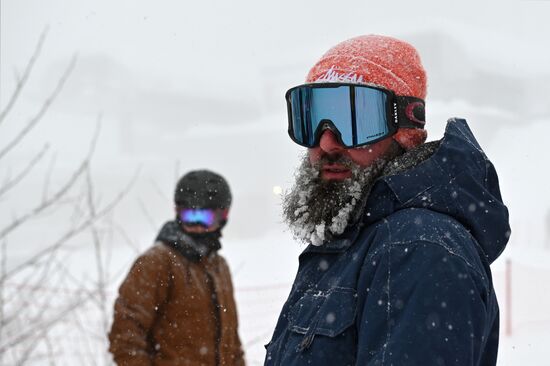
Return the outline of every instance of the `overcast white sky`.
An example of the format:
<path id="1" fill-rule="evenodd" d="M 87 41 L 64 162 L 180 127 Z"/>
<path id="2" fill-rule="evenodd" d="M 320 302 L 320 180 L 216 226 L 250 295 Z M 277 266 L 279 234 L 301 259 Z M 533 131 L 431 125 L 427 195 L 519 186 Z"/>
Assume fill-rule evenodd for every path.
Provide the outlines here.
<path id="1" fill-rule="evenodd" d="M 429 76 L 428 110 L 429 128 L 433 138 L 442 133 L 446 118 L 457 115 L 469 118 L 481 141 L 496 153 L 504 149 L 505 142 L 495 145 L 493 138 L 502 125 L 512 126 L 519 121 L 531 124 L 543 118 L 549 107 L 550 21 L 550 1 L 491 0 L 487 1 L 327 1 L 323 0 L 233 1 L 121 1 L 1 0 L 0 5 L 0 106 L 4 105 L 14 85 L 14 74 L 21 71 L 43 29 L 49 27 L 47 39 L 32 78 L 10 120 L 1 127 L 0 144 L 29 117 L 47 95 L 74 53 L 78 54 L 77 64 L 66 87 L 42 123 L 11 156 L 7 163 L 12 168 L 25 161 L 47 140 L 57 153 L 59 170 L 70 169 L 84 153 L 98 114 L 103 116 L 100 140 L 94 163 L 100 191 L 111 192 L 124 184 L 139 166 L 142 171 L 135 195 L 148 204 L 153 217 L 160 222 L 168 213 L 170 202 L 160 202 L 155 186 L 169 199 L 176 174 L 194 168 L 209 167 L 227 176 L 236 192 L 235 215 L 249 222 L 256 222 L 245 211 L 258 211 L 274 204 L 271 191 L 274 185 L 288 186 L 300 150 L 287 139 L 283 94 L 286 89 L 301 82 L 310 67 L 330 47 L 343 40 L 360 34 L 379 33 L 405 38 L 419 48 Z M 30 197 L 21 194 L 10 205 L 17 206 Z M 143 229 L 143 237 L 150 237 L 151 228 Z M 522 111 L 539 113 L 526 118 Z"/>
<path id="2" fill-rule="evenodd" d="M 360 34 L 375 33 L 404 36 L 427 29 L 451 34 L 483 61 L 491 59 L 496 63 L 513 67 L 520 73 L 544 70 L 550 58 L 546 43 L 550 28 L 547 18 L 550 7 L 549 1 L 494 0 L 484 1 L 345 1 L 254 1 L 250 0 L 224 1 L 122 1 L 2 0 L 2 76 L 10 76 L 12 68 L 21 65 L 27 58 L 37 37 L 46 25 L 50 26 L 47 48 L 42 59 L 44 64 L 62 63 L 76 51 L 85 59 L 89 57 L 102 58 L 135 75 L 151 89 L 168 85 L 183 90 L 205 89 L 200 83 L 216 83 L 231 85 L 241 91 L 246 90 L 248 82 L 255 82 L 260 71 L 279 66 L 310 64 L 330 46 L 341 40 Z"/>

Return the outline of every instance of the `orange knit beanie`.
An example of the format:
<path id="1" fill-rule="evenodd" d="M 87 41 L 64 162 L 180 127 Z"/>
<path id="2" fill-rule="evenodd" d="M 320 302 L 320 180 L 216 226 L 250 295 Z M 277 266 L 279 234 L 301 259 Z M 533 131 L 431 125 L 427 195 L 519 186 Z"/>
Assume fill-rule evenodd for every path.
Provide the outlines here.
<path id="1" fill-rule="evenodd" d="M 325 53 L 309 72 L 306 78 L 306 83 L 325 82 L 338 82 L 363 84 L 381 87 L 393 91 L 396 95 L 409 96 L 425 99 L 427 92 L 427 78 L 419 56 L 415 48 L 406 42 L 391 37 L 376 35 L 367 35 L 353 38 L 340 43 Z M 427 134 L 425 130 L 421 129 L 400 128 L 393 137 L 404 149 L 410 149 L 426 141 Z"/>

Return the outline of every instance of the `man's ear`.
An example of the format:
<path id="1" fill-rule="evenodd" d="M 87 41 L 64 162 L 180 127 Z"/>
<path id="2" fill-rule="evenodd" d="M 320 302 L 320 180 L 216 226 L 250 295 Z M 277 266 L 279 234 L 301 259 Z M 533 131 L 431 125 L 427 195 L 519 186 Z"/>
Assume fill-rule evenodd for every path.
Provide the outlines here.
<path id="1" fill-rule="evenodd" d="M 409 150 L 420 145 L 426 141 L 427 137 L 427 131 L 422 129 L 418 129 L 400 128 L 392 138 L 405 150 Z"/>

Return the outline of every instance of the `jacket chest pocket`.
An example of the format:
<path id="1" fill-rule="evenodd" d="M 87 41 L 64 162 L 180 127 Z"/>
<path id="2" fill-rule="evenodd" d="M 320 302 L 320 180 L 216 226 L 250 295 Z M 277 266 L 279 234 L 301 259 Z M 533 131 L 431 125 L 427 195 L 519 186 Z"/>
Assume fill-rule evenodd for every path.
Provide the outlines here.
<path id="1" fill-rule="evenodd" d="M 353 331 L 345 332 L 355 321 L 357 301 L 356 291 L 351 288 L 343 288 L 339 287 L 330 289 L 326 291 L 320 291 L 311 290 L 306 292 L 295 304 L 290 311 L 290 331 L 298 335 L 302 335 L 297 346 L 296 351 L 301 352 L 309 349 L 316 337 L 320 336 L 325 339 L 318 343 L 332 342 L 339 338 L 350 338 Z"/>

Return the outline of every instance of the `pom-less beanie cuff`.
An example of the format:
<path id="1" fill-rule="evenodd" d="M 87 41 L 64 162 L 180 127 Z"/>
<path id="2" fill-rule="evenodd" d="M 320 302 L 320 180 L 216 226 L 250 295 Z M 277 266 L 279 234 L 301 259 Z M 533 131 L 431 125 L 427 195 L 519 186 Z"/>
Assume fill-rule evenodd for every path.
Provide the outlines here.
<path id="1" fill-rule="evenodd" d="M 306 82 L 342 82 L 363 84 L 379 86 L 392 91 L 398 95 L 415 97 L 425 99 L 427 91 L 427 84 L 426 75 L 419 56 L 415 48 L 406 42 L 391 37 L 376 35 L 367 35 L 353 38 L 340 43 L 324 54 L 308 73 Z"/>

